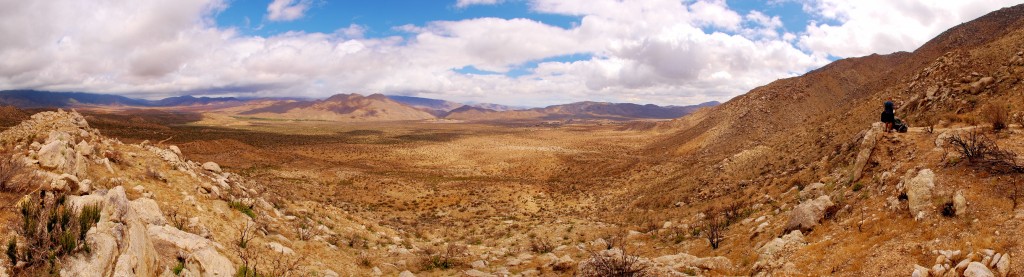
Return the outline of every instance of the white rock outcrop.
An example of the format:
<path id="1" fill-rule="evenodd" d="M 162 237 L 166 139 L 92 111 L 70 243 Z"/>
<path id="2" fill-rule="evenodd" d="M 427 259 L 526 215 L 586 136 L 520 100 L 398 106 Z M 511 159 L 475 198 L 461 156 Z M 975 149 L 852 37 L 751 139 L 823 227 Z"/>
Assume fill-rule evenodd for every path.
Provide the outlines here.
<path id="1" fill-rule="evenodd" d="M 935 176 L 931 169 L 923 169 L 918 172 L 918 174 L 906 184 L 906 192 L 908 199 L 908 204 L 911 216 L 917 219 L 922 219 L 928 216 L 934 208 L 932 204 L 932 192 L 935 186 Z"/>
<path id="2" fill-rule="evenodd" d="M 819 224 L 824 217 L 827 209 L 835 205 L 831 200 L 829 196 L 825 195 L 812 200 L 805 201 L 795 207 L 791 212 L 789 220 L 786 225 L 786 230 L 800 230 L 807 231 L 812 229 Z"/>

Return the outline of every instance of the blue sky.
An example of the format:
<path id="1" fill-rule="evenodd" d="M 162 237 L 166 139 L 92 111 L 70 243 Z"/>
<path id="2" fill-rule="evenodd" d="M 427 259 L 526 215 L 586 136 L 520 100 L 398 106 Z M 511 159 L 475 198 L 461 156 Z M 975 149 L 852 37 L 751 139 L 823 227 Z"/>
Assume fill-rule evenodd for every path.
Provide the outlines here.
<path id="1" fill-rule="evenodd" d="M 454 1 L 427 0 L 421 1 L 393 0 L 356 1 L 352 0 L 336 1 L 315 1 L 304 17 L 290 22 L 274 22 L 266 19 L 268 1 L 253 0 L 249 1 L 236 1 L 216 16 L 217 25 L 224 27 L 233 27 L 245 33 L 253 35 L 268 36 L 290 31 L 320 32 L 327 33 L 355 24 L 367 27 L 367 36 L 375 37 L 384 36 L 405 36 L 407 32 L 395 30 L 395 27 L 409 24 L 420 26 L 432 21 L 454 21 L 484 17 L 513 18 L 527 18 L 543 22 L 547 24 L 569 28 L 579 23 L 580 17 L 574 16 L 544 14 L 530 11 L 527 2 L 516 1 L 492 5 L 476 5 L 462 8 L 456 7 Z"/>
<path id="2" fill-rule="evenodd" d="M 433 21 L 454 21 L 484 17 L 511 18 L 526 18 L 542 22 L 549 25 L 570 28 L 579 24 L 582 16 L 552 14 L 531 11 L 529 1 L 508 1 L 492 5 L 476 5 L 465 7 L 457 7 L 455 1 L 439 0 L 425 0 L 421 1 L 393 0 L 360 1 L 352 0 L 330 1 L 315 1 L 303 18 L 285 22 L 266 20 L 267 6 L 272 0 L 257 0 L 241 1 L 235 0 L 229 2 L 230 6 L 215 16 L 217 24 L 222 27 L 232 27 L 248 35 L 269 36 L 291 31 L 296 31 L 330 33 L 354 24 L 366 27 L 368 37 L 395 36 L 408 36 L 408 32 L 396 30 L 396 26 L 411 25 L 421 26 Z M 819 18 L 814 18 L 803 10 L 803 4 L 796 1 L 779 1 L 772 3 L 761 1 L 728 1 L 727 5 L 741 14 L 746 14 L 752 11 L 759 11 L 771 16 L 779 16 L 786 30 L 795 33 L 803 32 L 809 21 L 831 22 L 835 21 Z M 729 31 L 707 28 L 706 31 Z"/>
<path id="3" fill-rule="evenodd" d="M 441 0 L 418 1 L 252 0 L 100 1 L 52 0 L 44 1 L 14 1 L 5 5 L 0 22 L 0 88 L 110 93 L 150 99 L 183 95 L 212 96 L 325 98 L 338 93 L 379 93 L 520 106 L 540 106 L 581 101 L 598 101 L 684 105 L 726 100 L 778 79 L 801 75 L 837 59 L 913 50 L 948 28 L 1024 0 L 774 0 L 754 1 L 696 0 Z"/>

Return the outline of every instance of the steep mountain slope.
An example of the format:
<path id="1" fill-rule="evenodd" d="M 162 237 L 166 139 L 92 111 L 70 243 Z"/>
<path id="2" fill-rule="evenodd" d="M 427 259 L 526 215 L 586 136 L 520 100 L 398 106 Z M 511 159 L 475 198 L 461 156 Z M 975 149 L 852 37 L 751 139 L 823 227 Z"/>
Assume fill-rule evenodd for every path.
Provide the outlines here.
<path id="1" fill-rule="evenodd" d="M 685 118 L 669 123 L 688 127 L 676 129 L 664 140 L 651 145 L 650 153 L 689 158 L 699 158 L 704 164 L 697 168 L 709 168 L 726 158 L 756 147 L 769 147 L 784 155 L 769 157 L 764 161 L 779 161 L 765 164 L 765 171 L 779 173 L 799 169 L 788 160 L 807 163 L 826 157 L 835 163 L 836 151 L 851 147 L 859 138 L 858 133 L 877 120 L 884 101 L 890 100 L 896 103 L 898 116 L 909 120 L 911 125 L 923 125 L 931 119 L 954 119 L 960 116 L 977 116 L 981 108 L 991 103 L 1021 103 L 1019 76 L 1009 73 L 1007 65 L 1024 47 L 1020 44 L 1023 7 L 1017 6 L 998 11 L 945 32 L 913 53 L 903 52 L 840 60 L 803 76 L 775 81 L 709 110 L 698 119 Z M 964 88 L 987 76 L 995 76 L 993 87 L 972 93 Z M 938 100 L 928 100 L 931 104 L 921 105 L 928 93 Z M 930 76 L 927 82 L 920 79 Z"/>
<path id="2" fill-rule="evenodd" d="M 491 114 L 497 113 L 498 111 L 490 109 L 483 108 L 465 105 L 455 109 L 451 110 L 444 115 L 444 118 L 448 119 L 463 120 L 472 120 L 476 119 L 485 118 Z"/>
<path id="3" fill-rule="evenodd" d="M 394 101 L 426 111 L 438 117 L 442 117 L 446 113 L 462 106 L 462 104 L 444 100 L 427 98 L 406 96 L 401 96 L 389 95 L 388 98 Z"/>
<path id="4" fill-rule="evenodd" d="M 564 105 L 557 105 L 541 108 L 507 111 L 499 111 L 481 108 L 458 111 L 453 110 L 445 117 L 450 119 L 492 121 L 499 120 L 522 120 L 526 119 L 543 120 L 584 119 L 608 119 L 617 120 L 640 119 L 663 119 L 676 118 L 693 112 L 701 108 L 715 106 L 719 102 L 711 102 L 690 106 L 670 106 L 664 107 L 650 104 L 642 105 L 627 103 L 585 102 L 578 102 Z"/>
<path id="5" fill-rule="evenodd" d="M 310 101 L 283 101 L 263 107 L 241 112 L 240 115 L 269 118 L 310 120 L 349 121 L 394 121 L 432 119 L 436 117 L 427 112 L 396 102 L 381 94 L 375 94 L 368 96 L 364 96 L 357 94 L 338 94 L 324 100 Z"/>
<path id="6" fill-rule="evenodd" d="M 945 138 L 973 130 L 988 121 L 983 111 L 994 105 L 1024 111 L 1024 5 L 1005 8 L 953 28 L 914 51 L 845 59 L 798 77 L 779 80 L 753 90 L 724 104 L 651 128 L 665 137 L 647 147 L 646 154 L 656 158 L 637 167 L 637 171 L 614 184 L 634 188 L 619 195 L 619 209 L 630 213 L 608 216 L 627 223 L 641 217 L 655 222 L 674 221 L 703 224 L 693 220 L 735 204 L 765 224 L 729 229 L 725 243 L 718 250 L 702 245 L 687 245 L 688 253 L 720 253 L 735 260 L 767 255 L 762 251 L 789 230 L 787 223 L 807 214 L 798 206 L 816 206 L 810 200 L 817 195 L 830 197 L 836 209 L 822 224 L 799 238 L 801 253 L 771 265 L 755 265 L 745 274 L 867 275 L 905 275 L 914 270 L 913 263 L 932 265 L 936 259 L 931 250 L 994 248 L 1020 255 L 1019 249 L 1001 243 L 1018 239 L 1001 227 L 1002 235 L 985 226 L 1020 226 L 1019 218 L 1004 215 L 1001 187 L 1010 186 L 1019 175 L 998 176 L 960 161 L 954 149 L 945 148 Z M 988 205 L 972 210 L 974 221 L 931 217 L 915 221 L 916 213 L 907 211 L 908 188 L 924 168 L 934 173 L 935 195 L 926 197 L 931 214 L 938 214 L 938 204 L 952 199 L 955 191 L 962 190 L 968 201 Z M 897 116 L 918 127 L 936 125 L 935 134 L 916 127 L 908 134 L 882 134 L 879 126 L 873 128 L 885 101 L 896 102 Z M 1020 151 L 1018 128 L 1007 133 L 989 134 L 999 145 Z M 872 235 L 862 235 L 859 223 L 871 225 Z M 800 192 L 815 183 L 816 192 Z M 928 245 L 919 250 L 909 250 L 910 245 Z M 964 239 L 974 242 L 976 246 L 963 246 Z M 833 257 L 863 257 L 853 260 Z"/>

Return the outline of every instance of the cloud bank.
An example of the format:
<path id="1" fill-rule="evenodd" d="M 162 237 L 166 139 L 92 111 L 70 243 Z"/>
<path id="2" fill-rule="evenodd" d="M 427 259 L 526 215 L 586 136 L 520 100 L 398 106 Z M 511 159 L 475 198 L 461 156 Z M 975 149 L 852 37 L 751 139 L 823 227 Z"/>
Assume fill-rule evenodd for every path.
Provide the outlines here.
<path id="1" fill-rule="evenodd" d="M 480 18 L 394 27 L 406 36 L 363 38 L 365 28 L 355 24 L 330 33 L 289 32 L 267 37 L 243 35 L 233 29 L 216 26 L 212 18 L 230 3 L 223 0 L 142 1 L 127 0 L 92 1 L 56 0 L 48 1 L 5 1 L 0 7 L 0 89 L 32 89 L 113 93 L 152 98 L 186 94 L 225 94 L 247 96 L 290 96 L 323 97 L 338 93 L 370 93 L 411 94 L 461 101 L 490 102 L 517 105 L 544 105 L 586 100 L 672 104 L 691 104 L 713 100 L 724 100 L 779 78 L 795 76 L 828 63 L 830 57 L 844 57 L 912 50 L 947 28 L 1013 3 L 992 1 L 839 1 L 829 0 L 801 1 L 806 12 L 825 23 L 810 22 L 805 33 L 787 33 L 778 17 L 756 11 L 740 14 L 721 1 L 697 1 L 531 0 L 526 3 L 535 12 L 579 17 L 579 23 L 568 29 L 528 19 Z M 267 7 L 267 19 L 283 21 L 300 19 L 310 7 L 310 1 L 276 0 Z M 464 74 L 456 70 L 468 66 L 489 72 L 521 74 Z M 492 3 L 496 0 L 457 0 L 456 6 Z"/>

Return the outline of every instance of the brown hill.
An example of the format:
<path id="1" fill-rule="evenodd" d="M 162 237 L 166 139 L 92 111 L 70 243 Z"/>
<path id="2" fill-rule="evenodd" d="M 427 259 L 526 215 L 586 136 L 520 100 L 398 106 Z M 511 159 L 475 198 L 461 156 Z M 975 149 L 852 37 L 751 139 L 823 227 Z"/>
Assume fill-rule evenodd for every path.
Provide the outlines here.
<path id="1" fill-rule="evenodd" d="M 432 119 L 436 118 L 428 112 L 396 102 L 381 94 L 375 94 L 368 96 L 364 96 L 357 94 L 338 94 L 324 100 L 310 101 L 298 101 L 294 100 L 278 101 L 262 107 L 240 112 L 239 115 L 267 118 L 282 119 L 307 120 L 347 121 L 395 121 Z"/>
<path id="2" fill-rule="evenodd" d="M 795 169 L 788 160 L 812 162 L 824 157 L 834 159 L 836 150 L 855 142 L 859 133 L 878 119 L 882 104 L 886 100 L 894 101 L 898 109 L 897 115 L 908 120 L 912 126 L 928 122 L 978 116 L 982 107 L 994 103 L 1021 103 L 1020 75 L 1013 76 L 1020 66 L 1008 66 L 1024 48 L 1021 42 L 1024 37 L 1024 5 L 997 11 L 971 22 L 953 28 L 911 53 L 902 52 L 840 60 L 802 76 L 775 81 L 709 110 L 698 120 L 683 118 L 669 124 L 687 125 L 650 147 L 651 153 L 682 157 L 700 158 L 706 167 L 745 150 L 764 145 L 784 153 L 784 157 L 774 157 L 768 171 L 780 173 Z M 971 85 L 985 77 L 993 77 L 995 83 L 973 92 L 969 90 Z"/>
<path id="3" fill-rule="evenodd" d="M 4 127 L 11 126 L 15 125 L 19 123 L 23 120 L 28 118 L 28 115 L 23 111 L 13 106 L 0 106 L 0 127 Z"/>
<path id="4" fill-rule="evenodd" d="M 726 245 L 719 249 L 691 248 L 692 253 L 730 253 L 738 258 L 750 253 L 763 253 L 765 243 L 771 244 L 789 230 L 783 224 L 800 218 L 795 206 L 810 203 L 802 189 L 813 184 L 838 204 L 833 219 L 800 239 L 803 251 L 788 260 L 797 265 L 788 272 L 774 265 L 754 264 L 749 274 L 833 275 L 842 272 L 864 276 L 910 274 L 914 261 L 935 260 L 932 250 L 947 248 L 1006 247 L 981 240 L 1000 241 L 1008 238 L 975 228 L 963 221 L 937 219 L 917 220 L 907 211 L 906 188 L 918 171 L 934 170 L 937 194 L 925 200 L 940 203 L 952 200 L 954 191 L 963 190 L 969 200 L 986 205 L 970 211 L 990 210 L 1002 206 L 1000 188 L 1005 182 L 981 168 L 956 166 L 960 158 L 953 149 L 943 148 L 944 138 L 989 124 L 988 107 L 1006 107 L 1018 113 L 1024 110 L 1024 6 L 1020 5 L 1000 10 L 952 28 L 911 53 L 904 52 L 844 59 L 799 77 L 777 80 L 720 105 L 664 124 L 655 129 L 666 133 L 663 138 L 647 147 L 646 154 L 656 158 L 637 166 L 637 172 L 622 180 L 622 187 L 632 184 L 639 189 L 622 193 L 618 210 L 631 211 L 615 217 L 624 222 L 635 222 L 638 217 L 656 223 L 726 210 L 732 205 L 766 216 L 764 227 L 730 229 Z M 914 127 L 909 134 L 882 134 L 872 129 L 886 100 L 895 102 L 898 116 Z M 1019 140 L 1012 139 L 1019 130 L 993 134 L 991 127 L 983 127 L 985 134 L 1005 147 L 1020 149 Z M 1018 221 L 979 216 L 986 225 L 1016 225 Z M 936 242 L 919 251 L 900 250 L 928 241 Z M 873 224 L 869 235 L 861 234 L 859 224 Z M 974 241 L 978 246 L 964 246 L 959 238 Z M 935 125 L 935 134 L 919 128 Z M 766 234 L 760 230 L 775 227 Z M 863 257 L 852 262 L 848 257 Z"/>
<path id="5" fill-rule="evenodd" d="M 453 119 L 488 121 L 511 120 L 554 120 L 577 119 L 599 119 L 620 120 L 643 119 L 665 119 L 676 118 L 693 112 L 700 108 L 717 105 L 719 102 L 711 102 L 690 106 L 670 106 L 664 107 L 651 104 L 643 105 L 623 103 L 592 102 L 588 101 L 568 104 L 521 110 L 502 111 L 473 107 L 452 111 L 444 118 Z"/>

